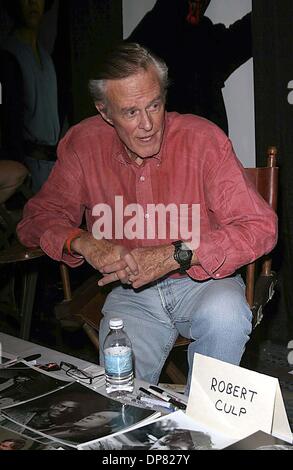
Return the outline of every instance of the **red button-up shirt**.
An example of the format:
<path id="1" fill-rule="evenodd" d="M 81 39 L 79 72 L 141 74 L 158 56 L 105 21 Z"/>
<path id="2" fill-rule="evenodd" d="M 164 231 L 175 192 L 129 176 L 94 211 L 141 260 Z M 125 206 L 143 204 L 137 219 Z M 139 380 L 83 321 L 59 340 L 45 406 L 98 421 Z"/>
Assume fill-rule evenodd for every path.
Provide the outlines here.
<path id="1" fill-rule="evenodd" d="M 166 238 L 142 239 L 120 238 L 124 231 L 116 228 L 116 241 L 115 240 L 115 217 L 121 220 L 121 214 L 115 213 L 115 199 L 123 200 L 124 207 L 129 204 L 139 204 L 143 209 L 146 220 L 148 204 L 177 204 L 200 205 L 200 244 L 196 251 L 200 265 L 193 266 L 187 273 L 194 279 L 222 278 L 232 274 L 240 267 L 253 261 L 273 248 L 277 238 L 277 218 L 274 212 L 256 191 L 245 175 L 241 164 L 235 156 L 230 140 L 218 127 L 206 120 L 197 116 L 166 113 L 164 136 L 160 152 L 157 156 L 144 160 L 141 166 L 130 160 L 114 129 L 97 116 L 90 118 L 71 128 L 59 144 L 57 161 L 49 178 L 39 193 L 28 202 L 24 210 L 24 216 L 18 227 L 18 234 L 21 242 L 29 247 L 40 246 L 53 260 L 62 260 L 71 266 L 77 266 L 83 261 L 63 252 L 64 244 L 73 227 L 79 227 L 85 212 L 88 231 L 101 222 L 97 209 L 93 210 L 99 204 L 105 204 L 114 211 L 109 215 L 114 234 L 109 238 L 130 248 L 166 244 L 172 241 L 167 229 Z"/>

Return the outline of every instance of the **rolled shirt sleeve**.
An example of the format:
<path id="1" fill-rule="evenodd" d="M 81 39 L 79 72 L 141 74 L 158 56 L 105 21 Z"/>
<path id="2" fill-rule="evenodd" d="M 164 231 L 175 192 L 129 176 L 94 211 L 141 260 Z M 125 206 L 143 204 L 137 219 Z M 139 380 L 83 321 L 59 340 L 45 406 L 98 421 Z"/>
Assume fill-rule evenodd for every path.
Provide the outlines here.
<path id="1" fill-rule="evenodd" d="M 29 247 L 35 247 L 40 246 L 48 256 L 57 261 L 62 261 L 72 267 L 80 266 L 84 260 L 65 253 L 63 250 L 65 242 L 73 228 L 80 227 L 84 211 L 84 187 L 82 179 L 82 170 L 80 161 L 71 144 L 70 139 L 71 132 L 69 132 L 59 145 L 58 152 L 58 159 L 47 181 L 38 194 L 29 200 L 24 209 L 23 218 L 17 228 L 17 232 L 20 242 Z"/>
<path id="2" fill-rule="evenodd" d="M 214 222 L 213 228 L 208 231 L 202 230 L 200 245 L 196 251 L 200 266 L 194 266 L 187 272 L 190 276 L 199 279 L 203 279 L 207 277 L 222 278 L 232 274 L 241 267 L 252 262 L 263 255 L 269 253 L 274 247 L 277 241 L 277 215 L 256 190 L 245 174 L 241 164 L 236 158 L 230 141 L 228 139 L 223 147 L 220 164 L 210 172 L 207 182 L 207 202 L 208 210 L 212 215 Z"/>

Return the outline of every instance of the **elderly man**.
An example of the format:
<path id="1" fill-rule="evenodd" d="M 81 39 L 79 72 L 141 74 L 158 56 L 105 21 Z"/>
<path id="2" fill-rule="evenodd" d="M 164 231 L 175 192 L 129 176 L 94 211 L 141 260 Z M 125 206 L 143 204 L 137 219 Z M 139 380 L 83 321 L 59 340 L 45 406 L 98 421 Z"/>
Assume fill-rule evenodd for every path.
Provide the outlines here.
<path id="1" fill-rule="evenodd" d="M 165 112 L 165 99 L 168 80 L 166 64 L 138 44 L 124 43 L 109 55 L 95 80 L 90 81 L 90 87 L 99 116 L 92 117 L 71 128 L 59 145 L 58 160 L 50 177 L 39 194 L 29 201 L 18 229 L 20 240 L 28 246 L 39 246 L 54 259 L 75 267 L 86 261 L 102 273 L 101 285 L 115 282 L 103 308 L 104 317 L 100 329 L 101 346 L 108 331 L 109 318 L 122 317 L 134 349 L 136 377 L 153 383 L 157 382 L 166 359 L 179 333 L 193 340 L 188 349 L 189 371 L 188 392 L 194 352 L 239 365 L 251 328 L 251 313 L 246 301 L 243 281 L 236 271 L 242 266 L 270 251 L 276 243 L 276 215 L 248 181 L 227 137 L 215 124 L 196 116 Z M 87 230 L 79 229 L 84 212 L 86 216 Z M 103 364 L 103 350 L 99 356 Z"/>

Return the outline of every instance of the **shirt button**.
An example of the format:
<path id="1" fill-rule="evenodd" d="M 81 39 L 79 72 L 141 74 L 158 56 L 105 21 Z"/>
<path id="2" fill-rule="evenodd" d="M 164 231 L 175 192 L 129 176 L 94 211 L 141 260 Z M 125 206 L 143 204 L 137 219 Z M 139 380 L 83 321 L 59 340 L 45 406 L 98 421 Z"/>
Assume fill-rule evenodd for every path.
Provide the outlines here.
<path id="1" fill-rule="evenodd" d="M 219 278 L 220 276 L 220 274 L 216 274 L 216 278 Z"/>
<path id="2" fill-rule="evenodd" d="M 141 182 L 144 182 L 145 181 L 145 177 L 143 176 L 141 176 L 140 179 Z"/>
<path id="3" fill-rule="evenodd" d="M 150 215 L 151 214 L 147 213 L 145 215 L 145 219 L 149 219 Z"/>

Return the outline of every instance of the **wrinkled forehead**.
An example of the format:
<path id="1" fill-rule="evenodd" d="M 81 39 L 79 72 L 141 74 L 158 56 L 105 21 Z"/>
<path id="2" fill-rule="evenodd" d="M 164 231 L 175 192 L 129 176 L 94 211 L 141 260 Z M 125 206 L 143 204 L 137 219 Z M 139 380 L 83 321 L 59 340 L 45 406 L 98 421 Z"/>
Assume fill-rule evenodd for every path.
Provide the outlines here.
<path id="1" fill-rule="evenodd" d="M 116 106 L 129 107 L 135 101 L 143 99 L 150 100 L 156 98 L 161 95 L 161 87 L 158 75 L 153 67 L 146 70 L 142 69 L 136 73 L 126 78 L 112 80 L 108 80 L 105 87 L 105 91 L 107 98 L 110 102 L 115 102 Z"/>

